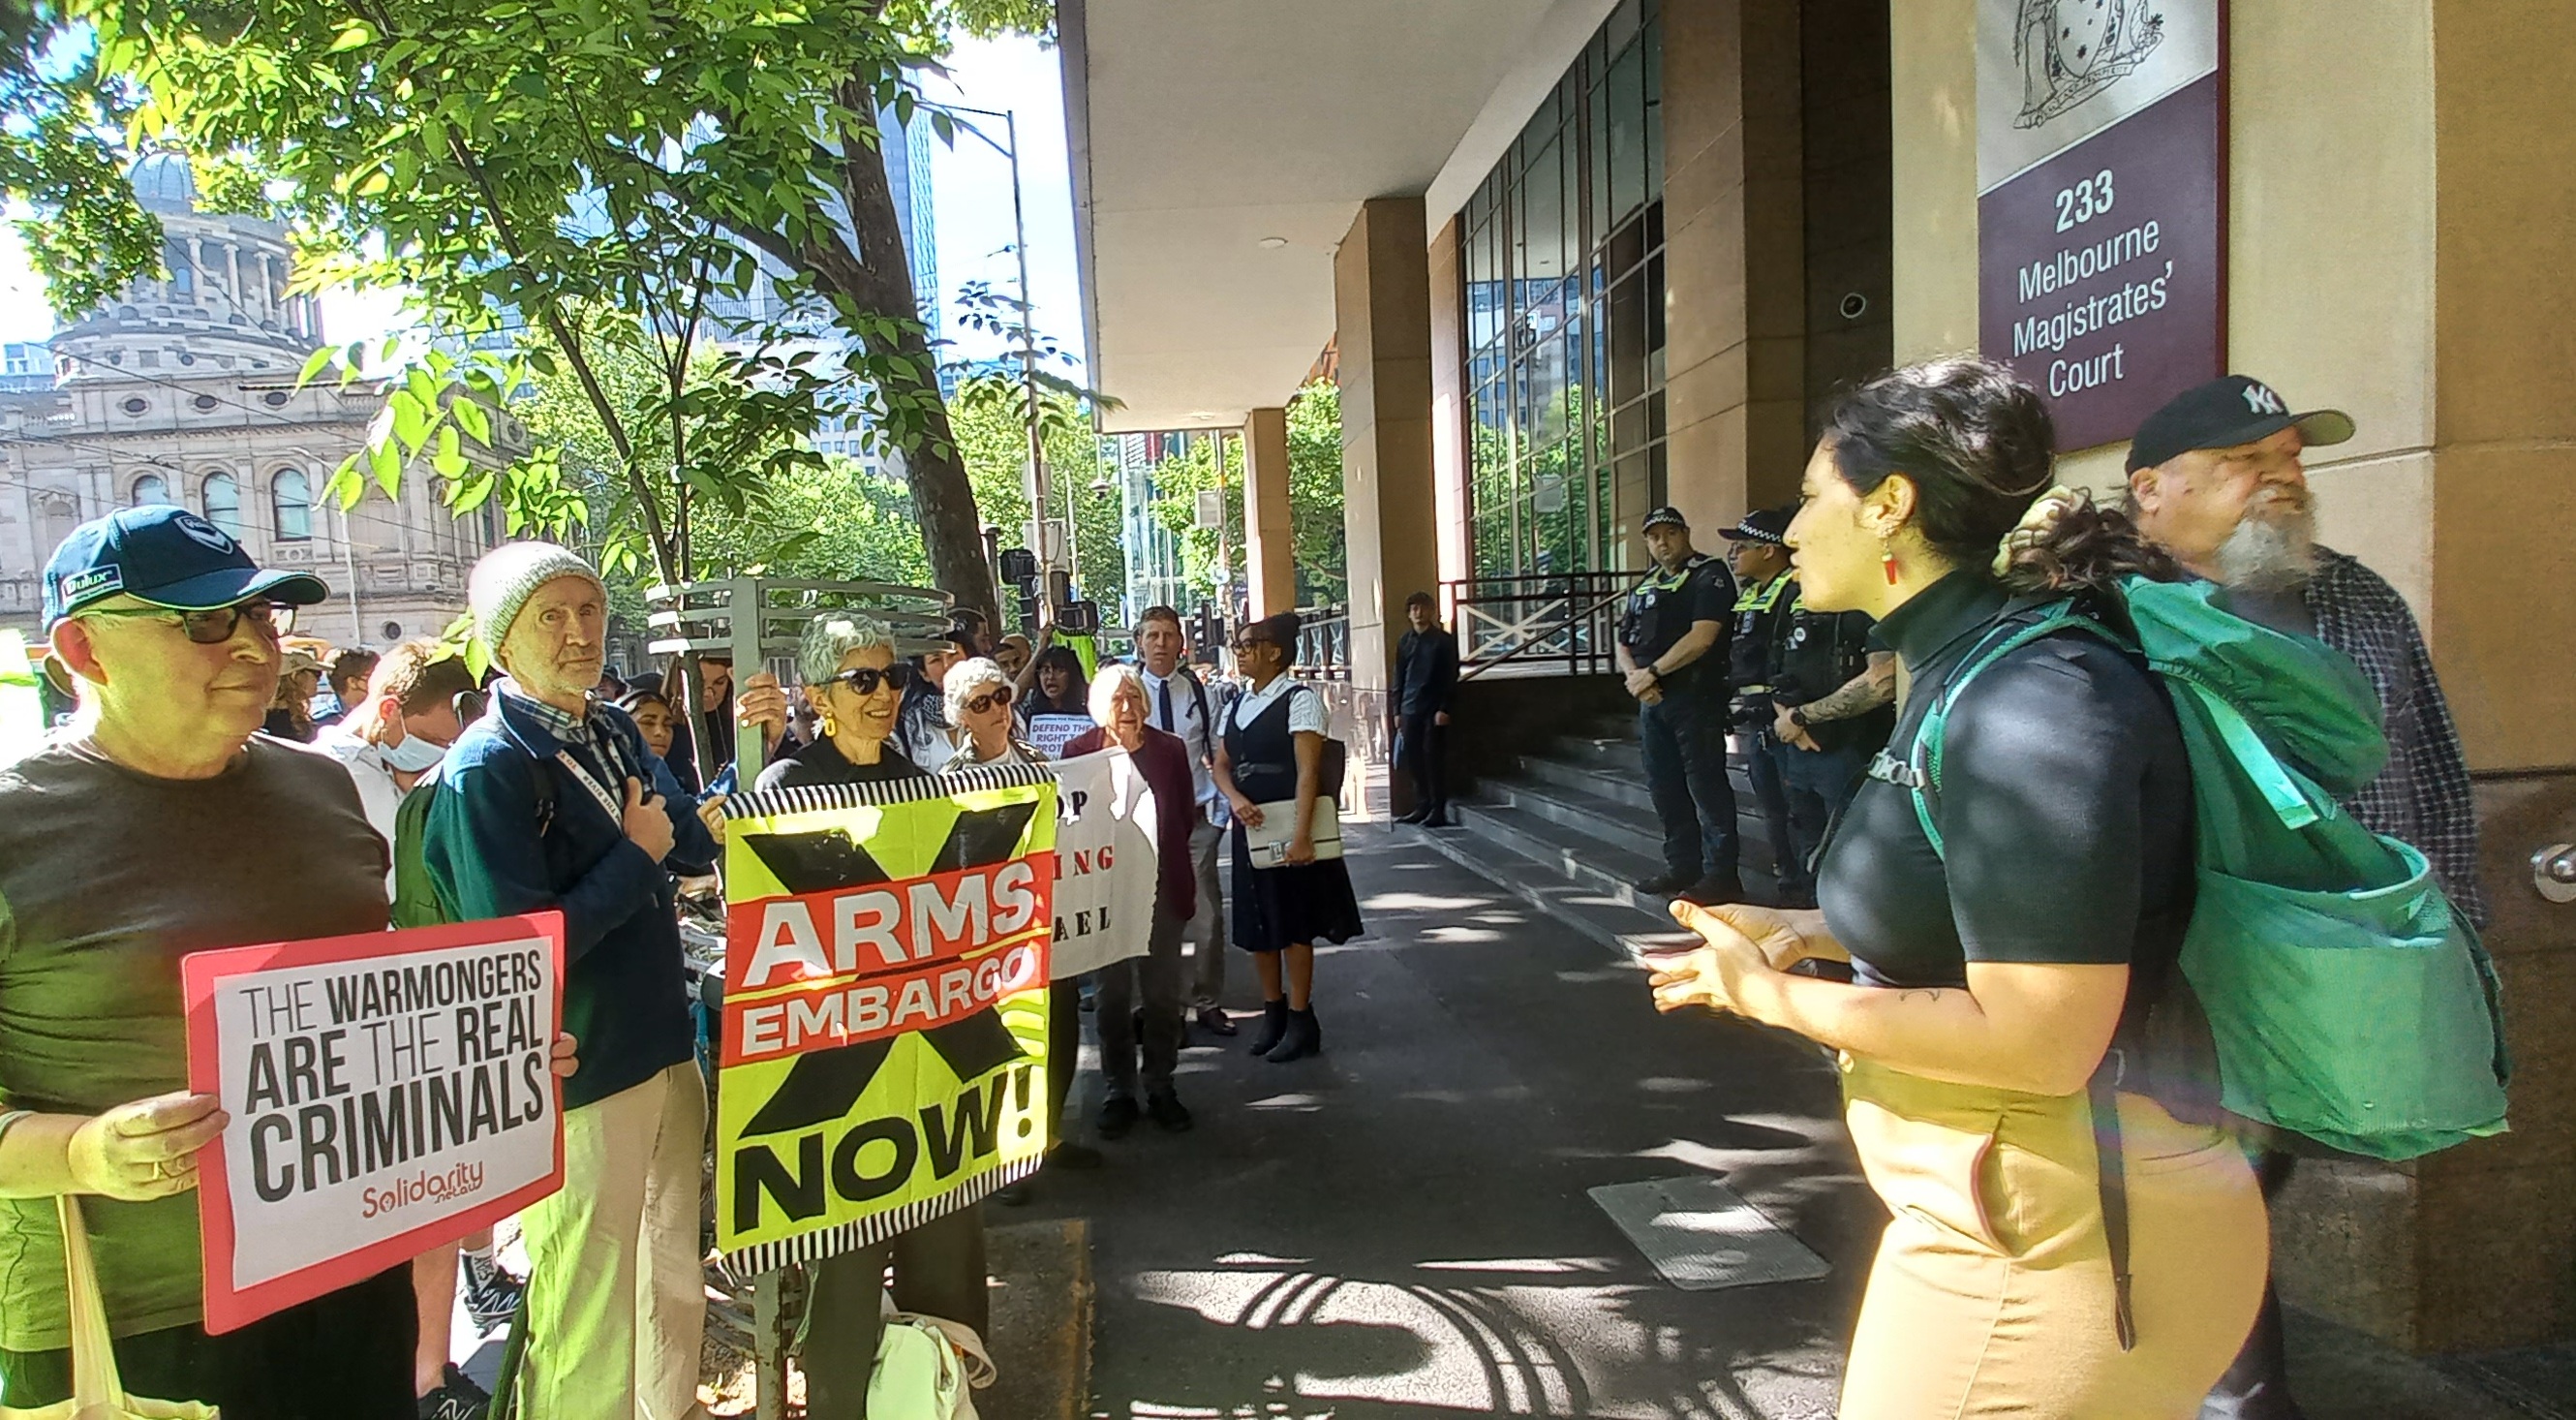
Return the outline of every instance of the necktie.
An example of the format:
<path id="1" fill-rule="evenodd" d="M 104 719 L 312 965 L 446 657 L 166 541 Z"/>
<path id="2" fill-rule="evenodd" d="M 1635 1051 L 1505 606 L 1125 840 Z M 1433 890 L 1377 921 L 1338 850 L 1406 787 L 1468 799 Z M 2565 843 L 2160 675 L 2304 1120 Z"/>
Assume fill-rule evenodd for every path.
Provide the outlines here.
<path id="1" fill-rule="evenodd" d="M 1167 732 L 1176 732 L 1169 678 L 1164 678 L 1158 685 L 1158 713 L 1161 728 Z"/>

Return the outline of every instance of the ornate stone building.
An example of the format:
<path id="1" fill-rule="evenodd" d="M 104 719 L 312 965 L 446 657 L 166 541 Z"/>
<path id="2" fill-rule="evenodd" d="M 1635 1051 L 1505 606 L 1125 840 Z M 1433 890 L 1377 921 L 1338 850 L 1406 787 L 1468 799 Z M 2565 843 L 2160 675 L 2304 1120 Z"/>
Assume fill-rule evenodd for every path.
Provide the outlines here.
<path id="1" fill-rule="evenodd" d="M 132 173 L 138 197 L 164 224 L 166 277 L 138 281 L 119 298 L 55 334 L 55 380 L 53 388 L 0 393 L 0 625 L 36 632 L 42 567 L 55 545 L 78 523 L 116 507 L 164 501 L 188 507 L 239 537 L 264 565 L 308 567 L 332 586 L 333 599 L 300 615 L 297 630 L 342 645 L 376 645 L 441 630 L 465 605 L 465 578 L 475 558 L 503 536 L 497 508 L 455 518 L 438 502 L 438 478 L 424 465 L 403 478 L 399 499 L 375 490 L 345 514 L 321 489 L 342 460 L 361 446 L 384 397 L 376 383 L 296 385 L 303 362 L 324 340 L 314 297 L 286 293 L 293 255 L 282 228 L 261 219 L 199 212 L 187 162 L 173 153 L 142 158 Z M 525 449 L 525 434 L 513 417 L 495 412 L 494 434 L 505 457 Z"/>

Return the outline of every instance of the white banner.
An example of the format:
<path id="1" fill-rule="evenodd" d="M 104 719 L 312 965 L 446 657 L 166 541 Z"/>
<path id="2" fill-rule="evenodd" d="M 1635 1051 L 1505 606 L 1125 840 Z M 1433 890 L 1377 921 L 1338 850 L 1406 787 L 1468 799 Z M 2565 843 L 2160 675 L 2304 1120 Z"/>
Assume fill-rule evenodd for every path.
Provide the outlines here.
<path id="1" fill-rule="evenodd" d="M 1111 749 L 1056 763 L 1059 786 L 1058 871 L 1054 889 L 1055 932 L 1051 978 L 1060 982 L 1147 951 L 1157 882 L 1157 807 L 1152 792 L 1126 751 Z"/>

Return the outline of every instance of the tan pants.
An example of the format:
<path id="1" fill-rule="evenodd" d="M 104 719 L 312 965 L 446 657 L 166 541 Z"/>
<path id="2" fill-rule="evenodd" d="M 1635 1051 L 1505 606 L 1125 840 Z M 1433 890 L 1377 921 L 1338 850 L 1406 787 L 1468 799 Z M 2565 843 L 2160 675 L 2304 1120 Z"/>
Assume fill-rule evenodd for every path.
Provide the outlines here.
<path id="1" fill-rule="evenodd" d="M 1839 1414 L 1843 1420 L 1951 1420 L 2009 1416 L 2021 1420 L 2189 1420 L 2237 1352 L 2256 1315 L 2268 1264 L 2268 1218 L 2241 1149 L 2217 1129 L 2183 1125 L 2146 1097 L 2120 1095 L 2137 1348 L 2122 1352 L 2114 1325 L 2114 1291 L 2099 1199 L 2096 1146 L 2086 1096 L 2046 1097 L 1931 1081 L 1844 1057 L 1846 1115 L 1868 1180 L 1893 1215 L 1874 1263 L 1850 1355 Z"/>
<path id="2" fill-rule="evenodd" d="M 690 1060 L 604 1100 L 565 1112 L 565 1187 L 520 1214 L 531 1269 L 527 1298 L 527 1345 L 518 1379 L 518 1413 L 534 1420 L 682 1420 L 695 1406 L 706 1305 L 700 1251 L 701 1162 L 707 1102 L 699 1068 Z"/>

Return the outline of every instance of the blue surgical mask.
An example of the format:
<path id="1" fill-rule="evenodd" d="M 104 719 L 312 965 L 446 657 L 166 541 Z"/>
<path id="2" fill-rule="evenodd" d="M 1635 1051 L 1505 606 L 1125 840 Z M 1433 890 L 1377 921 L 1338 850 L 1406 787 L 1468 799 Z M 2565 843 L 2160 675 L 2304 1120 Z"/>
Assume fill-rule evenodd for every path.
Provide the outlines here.
<path id="1" fill-rule="evenodd" d="M 445 753 L 446 747 L 430 741 L 420 734 L 409 734 L 397 745 L 378 745 L 378 754 L 388 769 L 399 773 L 416 774 L 424 772 L 436 765 Z"/>

